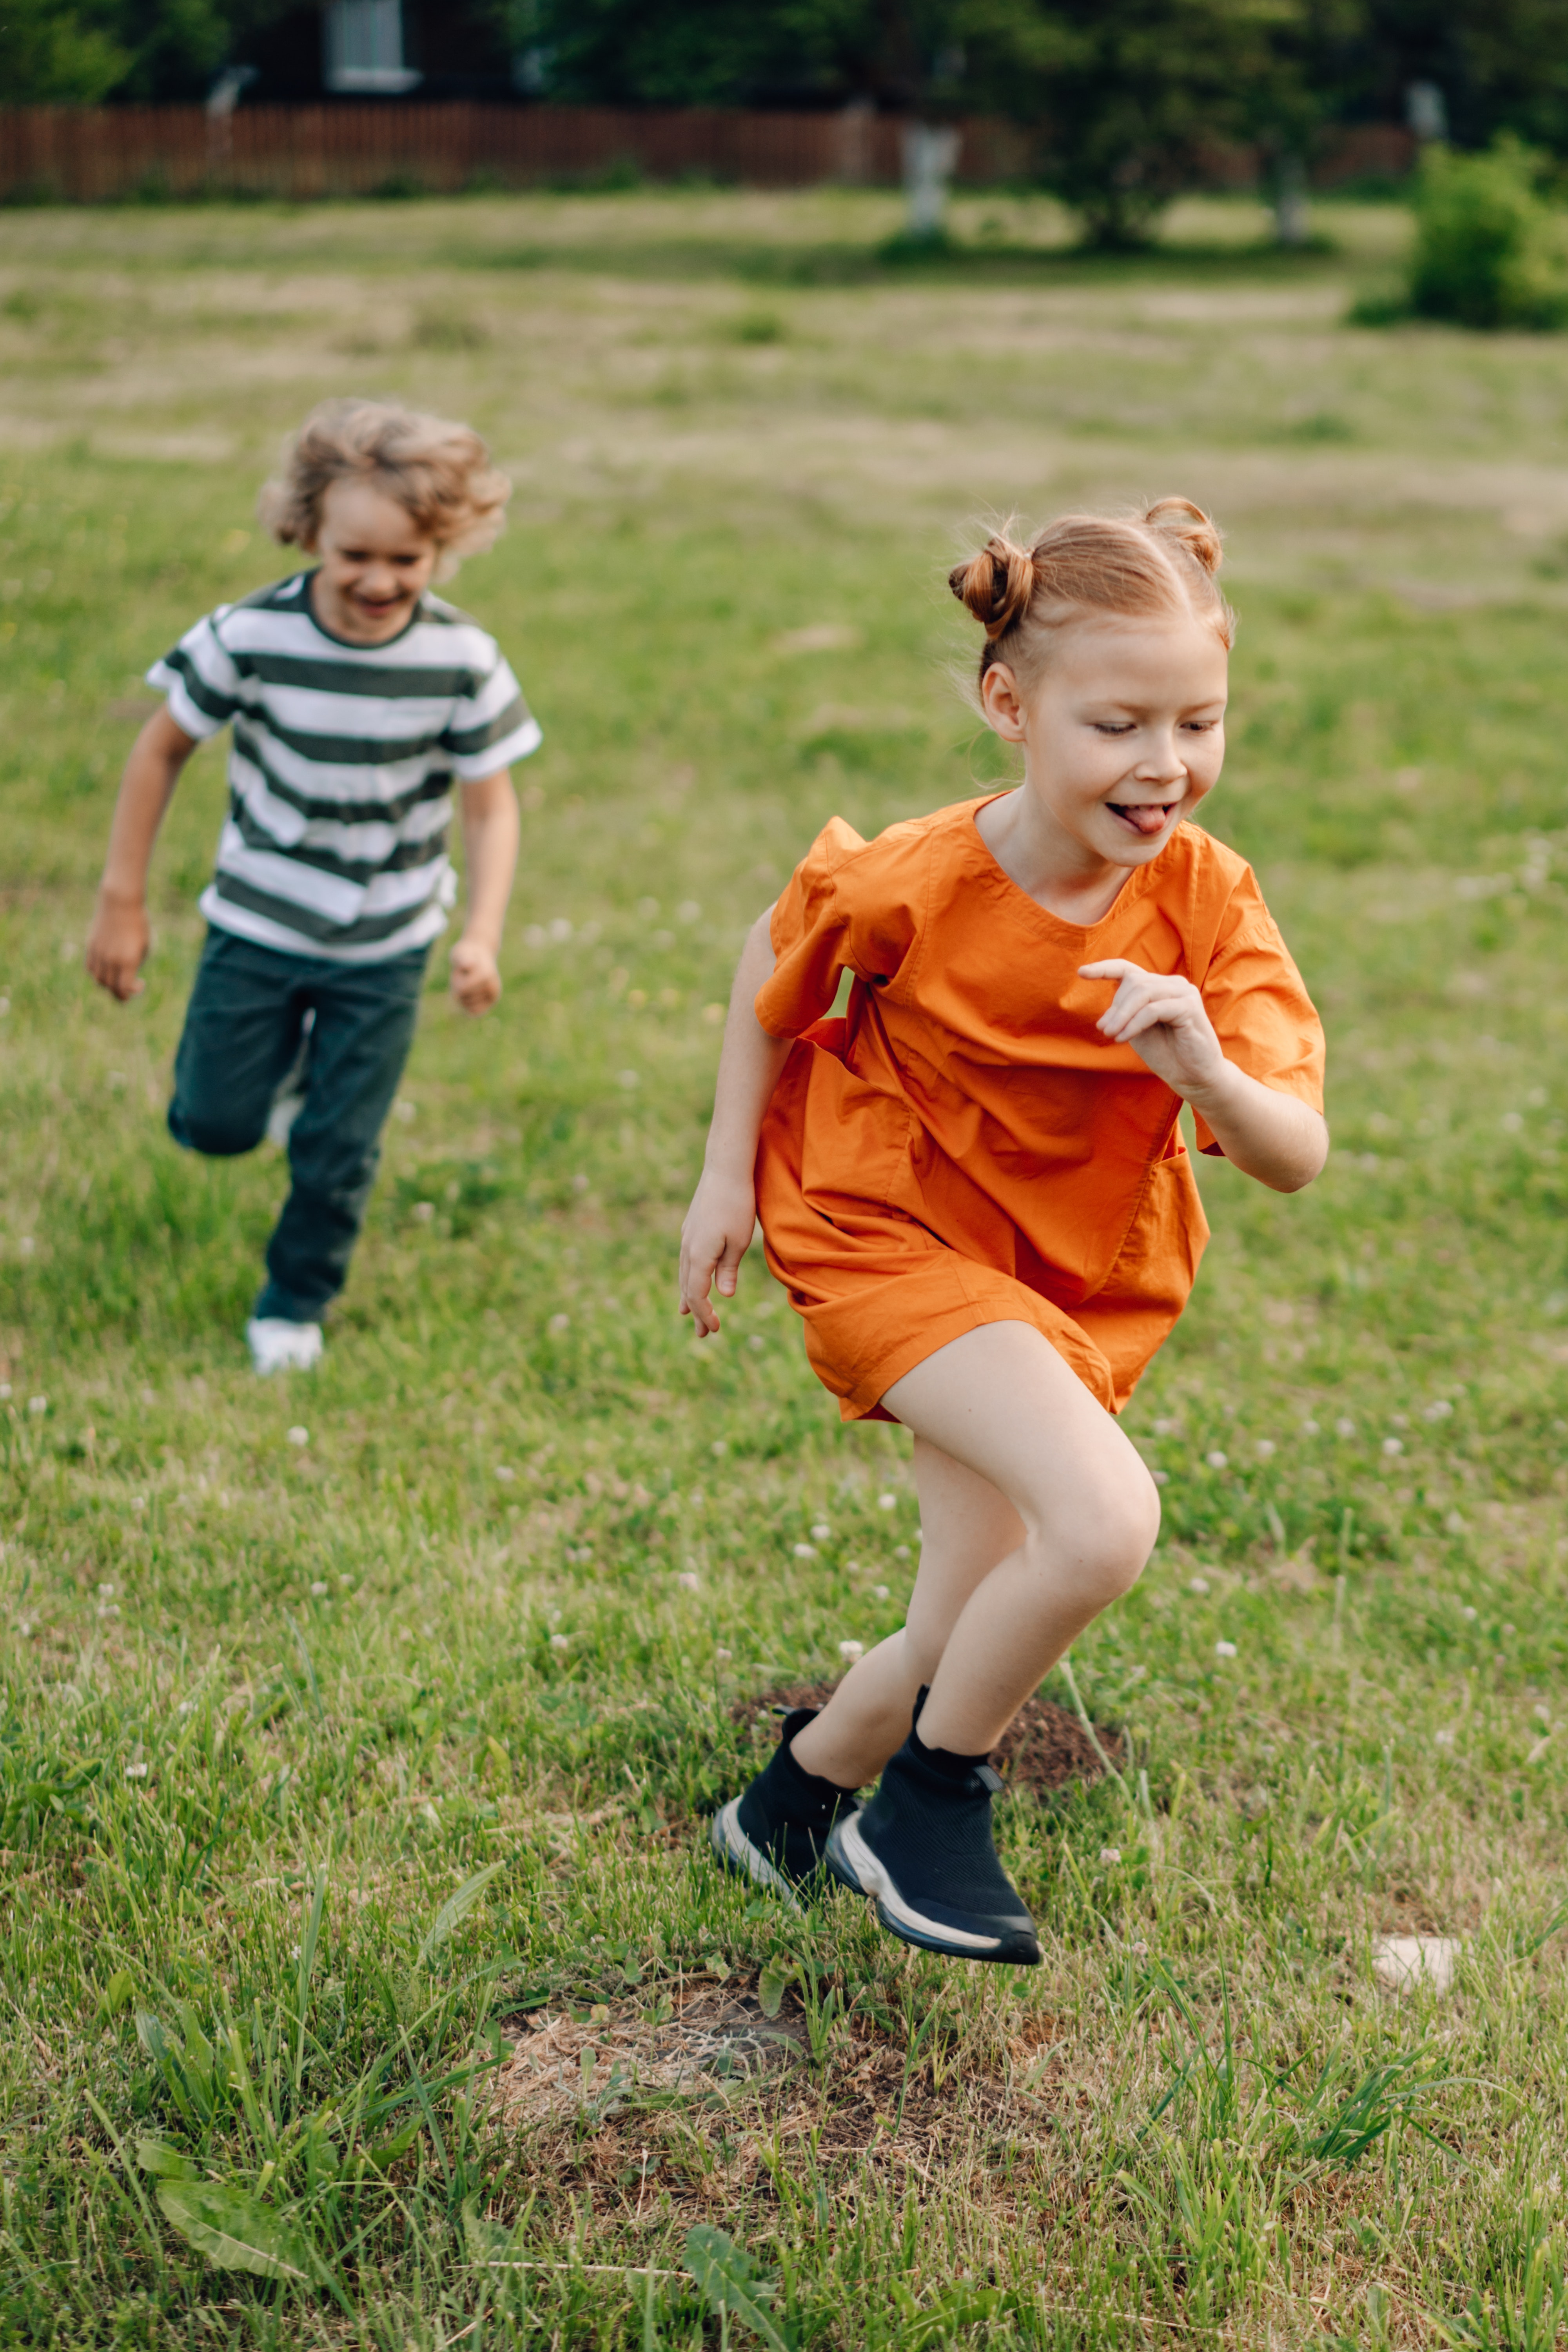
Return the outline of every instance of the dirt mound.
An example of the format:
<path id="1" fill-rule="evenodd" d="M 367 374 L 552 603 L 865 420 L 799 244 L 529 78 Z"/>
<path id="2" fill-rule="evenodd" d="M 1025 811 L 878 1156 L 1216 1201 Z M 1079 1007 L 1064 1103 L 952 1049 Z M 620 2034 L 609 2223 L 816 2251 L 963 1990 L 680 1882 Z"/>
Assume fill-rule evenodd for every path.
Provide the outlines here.
<path id="1" fill-rule="evenodd" d="M 784 2004 L 777 2018 L 768 2020 L 754 1995 L 742 1990 L 682 1986 L 664 2014 L 648 2014 L 627 2003 L 588 2021 L 541 2011 L 518 2021 L 513 2056 L 496 2082 L 502 2110 L 518 2122 L 532 2123 L 583 2113 L 597 2125 L 625 2104 L 658 2092 L 695 2095 L 718 2084 L 755 2083 L 798 2062 L 807 2037 L 798 2002 Z"/>
<path id="2" fill-rule="evenodd" d="M 1037 1696 L 1026 1701 L 992 1754 L 990 1761 L 1009 1786 L 1047 1793 L 1074 1780 L 1091 1781 L 1102 1776 L 1104 1767 L 1079 1717 Z M 732 1719 L 764 1747 L 772 1737 L 773 1717 L 800 1707 L 818 1707 L 825 1704 L 836 1685 L 830 1681 L 779 1686 L 737 1702 L 731 1710 Z M 1125 1737 L 1118 1727 L 1103 1723 L 1094 1727 L 1101 1748 L 1120 1769 L 1127 1760 Z"/>

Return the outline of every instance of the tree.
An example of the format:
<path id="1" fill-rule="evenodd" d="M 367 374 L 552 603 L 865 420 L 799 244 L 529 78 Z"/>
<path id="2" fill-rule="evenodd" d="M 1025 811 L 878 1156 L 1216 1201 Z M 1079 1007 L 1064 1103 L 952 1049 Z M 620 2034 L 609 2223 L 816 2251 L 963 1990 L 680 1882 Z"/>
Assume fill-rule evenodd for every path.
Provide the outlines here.
<path id="1" fill-rule="evenodd" d="M 1281 71 L 1277 43 L 1300 24 L 1304 0 L 966 0 L 960 16 L 973 102 L 988 103 L 1041 128 L 1041 178 L 1081 215 L 1089 242 L 1104 247 L 1131 247 L 1147 238 L 1155 217 L 1175 194 L 1202 175 L 1205 151 L 1226 137 L 1245 137 L 1252 127 L 1249 105 Z"/>
<path id="2" fill-rule="evenodd" d="M 55 0 L 0 0 L 0 90 L 11 104 L 93 104 L 117 88 L 131 64 L 131 56 L 102 26 L 87 20 L 76 9 L 55 5 Z"/>
<path id="3" fill-rule="evenodd" d="M 7 104 L 94 103 L 109 97 L 150 100 L 202 97 L 219 69 L 240 52 L 247 37 L 295 4 L 295 0 L 0 0 L 0 91 Z"/>

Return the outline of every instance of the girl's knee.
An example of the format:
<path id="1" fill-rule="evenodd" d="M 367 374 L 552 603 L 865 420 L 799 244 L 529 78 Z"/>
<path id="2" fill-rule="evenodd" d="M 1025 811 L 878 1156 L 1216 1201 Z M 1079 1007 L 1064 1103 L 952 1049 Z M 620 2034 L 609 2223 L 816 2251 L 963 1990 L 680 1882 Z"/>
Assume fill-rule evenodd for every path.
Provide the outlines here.
<path id="1" fill-rule="evenodd" d="M 1068 1527 L 1058 1521 L 1036 1538 L 1059 1566 L 1064 1544 L 1084 1593 L 1100 1608 L 1107 1607 L 1131 1591 L 1138 1581 L 1157 1540 L 1162 1517 L 1157 1488 L 1142 1463 L 1137 1461 L 1131 1475 L 1091 1483 L 1079 1497 Z"/>

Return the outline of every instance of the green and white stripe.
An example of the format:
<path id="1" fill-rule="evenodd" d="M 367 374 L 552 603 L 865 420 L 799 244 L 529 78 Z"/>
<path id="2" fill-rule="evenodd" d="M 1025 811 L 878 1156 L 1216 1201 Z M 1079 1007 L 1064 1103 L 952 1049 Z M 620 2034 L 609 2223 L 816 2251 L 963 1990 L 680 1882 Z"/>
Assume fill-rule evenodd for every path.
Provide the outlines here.
<path id="1" fill-rule="evenodd" d="M 346 961 L 379 961 L 425 944 L 443 929 L 456 884 L 446 845 L 453 781 L 476 781 L 533 751 L 542 734 L 496 642 L 458 609 L 427 593 L 406 629 L 386 645 L 360 648 L 328 635 L 312 617 L 309 573 L 300 573 L 204 617 L 146 675 L 168 698 L 170 715 L 188 735 L 205 740 L 232 722 L 228 812 L 203 911 L 213 925 L 282 951 Z"/>

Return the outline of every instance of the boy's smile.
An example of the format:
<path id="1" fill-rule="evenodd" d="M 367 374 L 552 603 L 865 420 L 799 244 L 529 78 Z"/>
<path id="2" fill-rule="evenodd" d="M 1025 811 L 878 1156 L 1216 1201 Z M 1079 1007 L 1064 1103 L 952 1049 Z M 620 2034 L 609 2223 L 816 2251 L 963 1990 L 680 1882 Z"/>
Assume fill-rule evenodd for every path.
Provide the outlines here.
<path id="1" fill-rule="evenodd" d="M 417 525 L 400 503 L 366 480 L 343 479 L 331 484 L 323 495 L 314 551 L 321 562 L 310 589 L 316 620 L 330 633 L 358 644 L 387 643 L 406 626 L 433 575 L 440 551 L 439 542 Z"/>

